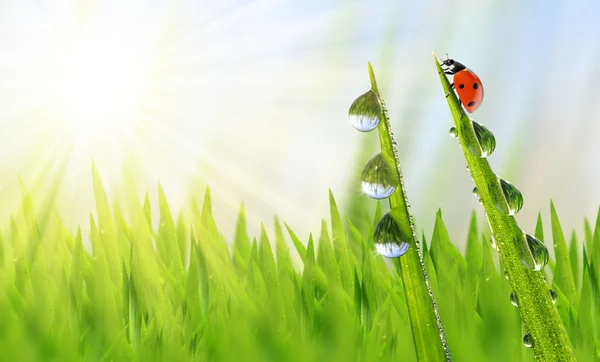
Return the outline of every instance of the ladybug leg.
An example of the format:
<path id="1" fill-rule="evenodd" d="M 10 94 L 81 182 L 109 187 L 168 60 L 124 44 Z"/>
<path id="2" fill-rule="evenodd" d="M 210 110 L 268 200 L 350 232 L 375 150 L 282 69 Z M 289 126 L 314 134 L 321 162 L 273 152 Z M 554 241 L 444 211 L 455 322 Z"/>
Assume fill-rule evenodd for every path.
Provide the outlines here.
<path id="1" fill-rule="evenodd" d="M 446 95 L 445 97 L 448 98 L 452 89 L 454 89 L 454 83 L 451 83 L 449 90 L 449 91 Z"/>

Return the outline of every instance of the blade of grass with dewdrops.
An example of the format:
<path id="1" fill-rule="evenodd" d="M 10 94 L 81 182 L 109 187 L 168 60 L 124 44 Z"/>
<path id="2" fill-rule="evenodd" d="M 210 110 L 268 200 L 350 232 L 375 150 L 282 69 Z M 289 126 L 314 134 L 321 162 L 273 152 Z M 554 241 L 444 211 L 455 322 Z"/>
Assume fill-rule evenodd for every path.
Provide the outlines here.
<path id="1" fill-rule="evenodd" d="M 373 69 L 370 63 L 368 68 L 372 91 L 377 95 L 382 105 L 378 129 L 381 150 L 384 159 L 389 160 L 389 164 L 394 166 L 394 176 L 398 189 L 389 197 L 390 207 L 390 212 L 403 234 L 408 237 L 410 246 L 407 252 L 397 261 L 404 288 L 417 356 L 419 361 L 432 361 L 451 360 L 450 353 L 445 339 L 444 332 L 429 282 L 426 269 L 421 256 L 412 219 L 408 211 L 408 203 L 404 185 L 403 178 L 392 135 L 390 122 L 384 102 L 379 91 Z"/>
<path id="2" fill-rule="evenodd" d="M 530 270 L 522 263 L 522 258 L 531 259 L 531 254 L 523 256 L 523 250 L 528 250 L 523 233 L 513 217 L 502 212 L 496 207 L 496 200 L 504 200 L 504 196 L 496 175 L 492 170 L 486 158 L 481 158 L 471 152 L 468 147 L 475 149 L 479 147 L 477 139 L 470 120 L 464 113 L 455 92 L 451 91 L 449 81 L 443 71 L 437 58 L 434 54 L 435 65 L 440 77 L 442 88 L 445 94 L 450 94 L 446 97 L 458 134 L 458 139 L 462 148 L 471 174 L 477 188 L 494 236 L 504 268 L 508 273 L 510 285 L 519 299 L 519 309 L 526 331 L 532 336 L 534 353 L 538 361 L 575 361 L 575 357 L 565 330 L 555 307 L 551 299 L 547 285 L 544 281 L 542 273 Z M 505 302 L 508 303 L 508 295 Z"/>

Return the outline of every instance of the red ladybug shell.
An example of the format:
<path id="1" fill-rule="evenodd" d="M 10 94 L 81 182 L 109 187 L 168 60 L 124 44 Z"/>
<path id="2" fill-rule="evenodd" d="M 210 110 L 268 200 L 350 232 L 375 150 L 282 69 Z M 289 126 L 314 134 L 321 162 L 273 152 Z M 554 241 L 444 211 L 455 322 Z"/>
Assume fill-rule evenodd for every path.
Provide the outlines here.
<path id="1" fill-rule="evenodd" d="M 471 113 L 478 109 L 483 100 L 484 94 L 484 90 L 480 78 L 469 69 L 465 69 L 454 74 L 453 82 L 461 102 L 466 110 Z"/>

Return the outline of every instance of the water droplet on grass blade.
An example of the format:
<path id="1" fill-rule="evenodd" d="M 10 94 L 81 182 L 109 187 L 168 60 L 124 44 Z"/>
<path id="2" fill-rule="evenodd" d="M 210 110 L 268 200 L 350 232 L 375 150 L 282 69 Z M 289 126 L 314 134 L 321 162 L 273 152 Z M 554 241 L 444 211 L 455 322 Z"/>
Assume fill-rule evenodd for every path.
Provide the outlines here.
<path id="1" fill-rule="evenodd" d="M 508 270 L 507 272 L 505 269 L 504 274 L 505 279 L 509 280 L 509 275 Z"/>
<path id="2" fill-rule="evenodd" d="M 533 340 L 530 334 L 528 332 L 523 338 L 523 342 L 524 346 L 528 348 L 532 348 L 533 346 Z"/>
<path id="3" fill-rule="evenodd" d="M 407 237 L 403 235 L 398 225 L 390 213 L 386 213 L 379 222 L 376 227 L 374 233 L 374 241 L 377 252 L 381 255 L 388 258 L 397 258 L 406 253 L 410 245 Z"/>
<path id="4" fill-rule="evenodd" d="M 533 259 L 533 265 L 529 262 L 529 258 L 527 255 L 523 255 L 522 258 L 523 263 L 529 268 L 533 270 L 538 271 L 545 267 L 547 265 L 549 258 L 549 254 L 548 250 L 545 246 L 540 240 L 529 234 L 525 232 L 525 236 L 529 250 Z"/>
<path id="5" fill-rule="evenodd" d="M 364 132 L 368 132 L 374 130 L 379 125 L 382 108 L 379 98 L 376 93 L 371 90 L 358 97 L 352 104 L 349 110 L 349 120 L 352 126 L 359 131 Z"/>
<path id="6" fill-rule="evenodd" d="M 551 299 L 554 304 L 556 303 L 557 294 L 553 289 L 549 289 L 549 294 L 550 292 Z"/>
<path id="7" fill-rule="evenodd" d="M 500 184 L 505 198 L 506 206 L 503 202 L 496 203 L 497 209 L 509 215 L 514 215 L 520 211 L 523 205 L 523 197 L 521 193 L 514 185 L 509 182 L 505 180 L 500 178 Z"/>
<path id="8" fill-rule="evenodd" d="M 496 144 L 495 138 L 491 131 L 490 131 L 485 127 L 477 122 L 473 121 L 473 126 L 481 151 L 480 157 L 484 158 L 490 155 L 494 151 Z"/>
<path id="9" fill-rule="evenodd" d="M 363 170 L 361 176 L 361 187 L 364 193 L 375 199 L 384 199 L 392 195 L 396 188 L 393 171 L 389 164 L 381 153 L 373 157 L 367 164 Z"/>
<path id="10" fill-rule="evenodd" d="M 455 138 L 459 135 L 458 134 L 456 127 L 451 127 L 449 131 L 449 135 L 454 138 Z"/>
<path id="11" fill-rule="evenodd" d="M 480 197 L 478 190 L 477 186 L 476 188 L 475 186 L 472 191 L 473 195 L 477 197 L 478 198 L 478 202 L 483 205 L 483 204 Z"/>
<path id="12" fill-rule="evenodd" d="M 490 244 L 493 249 L 498 250 L 497 244 L 494 237 L 492 236 L 494 235 L 490 235 Z"/>
<path id="13" fill-rule="evenodd" d="M 518 307 L 518 299 L 514 291 L 511 291 L 510 297 L 510 301 L 513 306 Z"/>

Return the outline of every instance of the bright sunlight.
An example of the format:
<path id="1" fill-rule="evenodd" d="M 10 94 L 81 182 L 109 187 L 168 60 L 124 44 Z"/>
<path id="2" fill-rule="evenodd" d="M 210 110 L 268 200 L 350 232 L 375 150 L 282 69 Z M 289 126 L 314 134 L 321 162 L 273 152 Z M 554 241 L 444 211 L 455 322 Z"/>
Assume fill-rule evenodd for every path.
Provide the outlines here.
<path id="1" fill-rule="evenodd" d="M 108 37 L 102 33 L 85 35 L 74 45 L 73 49 L 62 54 L 63 59 L 58 59 L 63 66 L 57 80 L 57 104 L 69 128 L 77 130 L 77 137 L 92 138 L 103 138 L 129 127 L 131 123 L 139 119 L 144 94 L 148 86 L 149 63 L 153 55 L 149 52 L 136 52 L 136 44 L 125 42 L 117 37 Z"/>
<path id="2" fill-rule="evenodd" d="M 156 102 L 164 97 L 155 90 L 160 87 L 160 67 L 164 65 L 166 23 L 165 8 L 140 9 L 139 4 L 132 9 L 116 4 L 66 6 L 53 8 L 51 13 L 36 4 L 23 4 L 10 9 L 14 12 L 0 26 L 0 51 L 3 55 L 0 67 L 2 113 L 0 117 L 3 129 L 2 136 L 5 149 L 10 150 L 9 159 L 13 159 L 21 177 L 37 196 L 41 204 L 52 204 L 57 198 L 70 207 L 60 211 L 75 223 L 82 223 L 82 217 L 92 204 L 90 169 L 92 161 L 96 162 L 108 184 L 123 182 L 122 169 L 127 166 L 135 179 L 162 162 L 154 155 L 162 151 L 157 145 L 156 134 L 164 134 L 160 106 L 171 106 L 168 102 Z M 18 205 L 19 193 L 15 191 L 17 177 L 0 181 L 0 196 L 8 203 Z M 143 185 L 144 188 L 154 188 L 159 177 L 153 175 L 153 185 Z"/>
<path id="3" fill-rule="evenodd" d="M 83 29 L 67 43 L 57 47 L 49 61 L 46 57 L 39 57 L 39 64 L 33 65 L 49 75 L 45 84 L 39 84 L 46 89 L 50 107 L 56 111 L 56 119 L 63 131 L 77 139 L 82 151 L 88 151 L 92 157 L 98 150 L 99 144 L 113 143 L 124 136 L 131 134 L 133 126 L 143 120 L 144 97 L 149 89 L 150 73 L 158 56 L 155 48 L 145 42 L 142 36 L 136 37 L 136 33 L 115 31 L 99 25 L 87 29 Z"/>
<path id="4" fill-rule="evenodd" d="M 314 92 L 327 70 L 321 66 L 319 51 L 298 52 L 290 46 L 306 35 L 306 28 L 319 35 L 331 25 L 328 17 L 315 16 L 308 7 L 304 10 L 309 22 L 289 20 L 297 16 L 274 2 L 249 2 L 241 7 L 232 3 L 109 1 L 99 2 L 40 2 L 14 1 L 0 12 L 0 157 L 5 178 L 0 178 L 0 197 L 5 205 L 2 218 L 20 205 L 18 174 L 42 208 L 59 205 L 58 212 L 69 227 L 89 224 L 88 216 L 95 206 L 92 192 L 91 163 L 96 164 L 111 199 L 124 200 L 131 195 L 140 200 L 148 190 L 153 204 L 158 181 L 164 187 L 173 208 L 189 208 L 189 194 L 202 195 L 205 184 L 209 184 L 215 196 L 215 213 L 218 220 L 233 224 L 241 201 L 248 207 L 250 230 L 260 231 L 260 221 L 278 212 L 308 229 L 307 210 L 326 209 L 325 203 L 301 196 L 296 178 L 278 168 L 274 173 L 273 163 L 292 168 L 307 161 L 304 138 L 291 136 L 290 125 L 302 125 L 307 116 L 293 110 L 321 96 Z M 320 162 L 327 154 L 310 152 L 313 163 L 327 167 L 328 162 Z M 333 182 L 341 179 L 336 173 L 320 172 Z M 135 190 L 125 188 L 124 179 L 135 181 Z M 331 115 L 313 114 L 310 118 L 327 120 Z M 281 14 L 267 22 L 264 17 L 275 12 Z M 304 206 L 293 200 L 292 195 L 303 200 Z M 281 28 L 282 32 L 272 32 L 273 26 Z M 284 147 L 285 153 L 273 152 Z"/>

